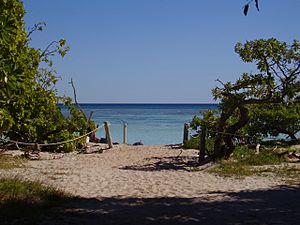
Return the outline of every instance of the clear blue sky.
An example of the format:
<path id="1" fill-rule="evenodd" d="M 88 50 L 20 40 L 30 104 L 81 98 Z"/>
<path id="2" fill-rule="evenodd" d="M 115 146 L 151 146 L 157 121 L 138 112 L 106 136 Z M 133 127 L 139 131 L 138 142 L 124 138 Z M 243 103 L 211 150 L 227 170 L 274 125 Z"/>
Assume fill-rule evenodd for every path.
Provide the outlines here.
<path id="1" fill-rule="evenodd" d="M 234 81 L 244 72 L 256 71 L 254 65 L 243 63 L 234 51 L 235 43 L 254 39 L 275 37 L 283 41 L 290 42 L 295 39 L 300 39 L 299 23 L 300 19 L 300 0 L 260 0 L 260 12 L 255 11 L 254 4 L 250 8 L 249 14 L 246 18 L 241 11 L 246 0 L 237 0 L 132 0 L 23 0 L 27 14 L 25 18 L 27 28 L 40 21 L 44 21 L 48 24 L 45 31 L 36 33 L 32 36 L 32 46 L 43 48 L 53 40 L 65 38 L 71 49 L 65 59 L 55 58 L 57 72 L 63 79 L 57 86 L 60 94 L 66 94 L 72 96 L 72 90 L 68 82 L 72 77 L 75 83 L 79 102 L 102 103 L 205 103 L 212 102 L 211 89 L 218 84 L 214 81 L 218 78 L 224 81 Z"/>

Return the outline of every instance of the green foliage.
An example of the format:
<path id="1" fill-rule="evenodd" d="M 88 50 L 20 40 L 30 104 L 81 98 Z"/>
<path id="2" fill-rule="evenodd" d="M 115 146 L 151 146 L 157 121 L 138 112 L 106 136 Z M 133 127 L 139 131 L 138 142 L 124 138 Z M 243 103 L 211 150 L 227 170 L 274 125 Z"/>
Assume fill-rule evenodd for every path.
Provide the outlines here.
<path id="1" fill-rule="evenodd" d="M 221 160 L 223 161 L 220 161 L 218 166 L 209 170 L 209 172 L 223 176 L 227 177 L 236 176 L 234 177 L 239 177 L 250 176 L 254 174 L 251 170 L 242 164 L 238 162 L 236 162 L 225 160 Z"/>
<path id="2" fill-rule="evenodd" d="M 12 125 L 13 121 L 11 117 L 8 112 L 4 109 L 0 109 L 0 133 L 1 133 L 6 130 L 10 129 L 10 128 Z"/>
<path id="3" fill-rule="evenodd" d="M 229 82 L 225 84 L 221 82 L 223 86 L 222 88 L 217 87 L 213 90 L 213 94 L 216 99 L 221 99 L 223 108 L 226 104 L 234 104 L 234 100 L 238 102 L 253 104 L 264 100 L 268 100 L 274 102 L 293 102 L 299 93 L 300 85 L 299 83 L 300 45 L 299 41 L 295 41 L 290 45 L 284 42 L 281 42 L 273 38 L 269 39 L 261 39 L 247 42 L 244 44 L 238 43 L 235 48 L 236 53 L 238 53 L 244 62 L 251 62 L 255 63 L 259 73 L 253 74 L 244 73 L 241 78 L 234 83 Z"/>
<path id="4" fill-rule="evenodd" d="M 255 171 L 252 166 L 271 165 L 277 165 L 283 162 L 272 150 L 265 149 L 258 154 L 256 154 L 254 149 L 250 149 L 245 146 L 238 146 L 235 150 L 230 160 L 220 160 L 218 166 L 217 166 L 209 171 L 223 176 L 236 176 L 240 177 L 253 175 L 260 171 Z"/>
<path id="5" fill-rule="evenodd" d="M 256 105 L 251 108 L 250 113 L 250 119 L 249 123 L 246 128 L 250 135 L 260 135 L 264 137 L 271 136 L 277 136 L 281 134 L 286 134 L 291 140 L 296 139 L 296 135 L 300 130 L 300 103 L 296 103 L 285 105 L 287 104 L 268 104 Z"/>
<path id="6" fill-rule="evenodd" d="M 12 179 L 6 178 L 4 179 L 0 179 L 0 193 L 1 198 L 0 199 L 2 204 L 7 201 L 22 201 L 27 203 L 40 205 L 45 204 L 49 204 L 50 202 L 62 197 L 66 197 L 67 195 L 61 191 L 54 188 L 45 186 L 40 183 L 36 182 L 23 181 L 18 179 Z"/>
<path id="7" fill-rule="evenodd" d="M 191 145 L 196 149 L 199 149 L 200 143 L 200 137 L 199 137 L 201 130 L 201 126 L 206 127 L 206 132 L 207 130 L 206 137 L 206 155 L 207 155 L 211 156 L 213 151 L 213 140 L 216 135 L 215 131 L 215 127 L 216 127 L 219 114 L 220 113 L 216 110 L 208 110 L 201 113 L 201 117 L 194 116 L 190 124 L 190 126 L 196 133 L 196 134 L 192 140 L 186 144 Z"/>
<path id="8" fill-rule="evenodd" d="M 18 0 L 9 0 L 11 1 L 0 0 L 0 104 L 0 134 L 12 140 L 25 142 L 44 143 L 55 142 L 67 140 L 74 138 L 74 132 L 86 133 L 88 126 L 93 126 L 92 122 L 88 122 L 83 112 L 74 106 L 69 98 L 59 98 L 56 94 L 55 84 L 58 80 L 51 57 L 57 55 L 65 56 L 69 49 L 64 39 L 50 43 L 44 50 L 36 49 L 29 47 L 30 35 L 35 31 L 41 31 L 45 25 L 44 23 L 37 23 L 29 33 L 24 28 L 24 10 L 22 2 Z M 65 118 L 57 104 L 60 99 L 66 105 L 70 112 L 70 117 Z M 63 146 L 56 146 L 62 151 L 69 151 L 76 148 L 78 143 L 70 143 Z M 56 150 L 53 147 L 47 150 Z"/>
<path id="9" fill-rule="evenodd" d="M 258 154 L 256 154 L 256 151 L 245 146 L 238 146 L 233 154 L 232 158 L 238 161 L 244 165 L 247 166 L 267 165 L 273 165 L 280 164 L 282 161 L 277 154 L 275 154 L 272 150 L 268 149 L 264 149 Z"/>
<path id="10" fill-rule="evenodd" d="M 193 136 L 184 144 L 184 148 L 189 149 L 199 149 L 199 146 L 200 140 L 199 136 Z"/>
<path id="11" fill-rule="evenodd" d="M 285 42 L 281 42 L 273 38 L 269 39 L 261 39 L 247 42 L 244 44 L 238 43 L 235 48 L 236 51 L 244 62 L 250 62 L 255 63 L 257 68 L 260 73 L 259 74 L 251 75 L 249 81 L 243 77 L 240 82 L 250 85 L 254 82 L 255 86 L 249 87 L 244 86 L 245 89 L 253 91 L 253 88 L 258 88 L 259 91 L 254 91 L 257 97 L 263 97 L 262 95 L 267 95 L 264 97 L 273 97 L 275 101 L 277 96 L 281 102 L 290 102 L 298 95 L 300 87 L 299 81 L 300 47 L 299 41 L 295 40 L 289 45 Z M 241 90 L 241 85 L 237 87 Z M 237 82 L 238 86 L 239 82 Z"/>
<path id="12" fill-rule="evenodd" d="M 206 110 L 208 111 L 201 112 L 201 116 L 200 117 L 196 116 L 195 115 L 190 124 L 191 129 L 193 129 L 196 134 L 186 143 L 184 147 L 186 148 L 199 149 L 200 151 L 200 139 L 201 127 L 205 127 L 207 132 L 206 135 L 205 148 L 205 152 L 204 154 L 208 156 L 212 156 L 213 152 L 213 139 L 215 136 L 215 132 L 212 131 L 215 129 L 212 129 L 216 126 L 218 115 L 218 111 L 214 110 Z"/>
<path id="13" fill-rule="evenodd" d="M 202 111 L 201 117 L 194 116 L 194 117 L 191 122 L 190 127 L 196 131 L 200 132 L 199 131 L 200 127 L 203 126 L 204 126 L 210 130 L 210 129 L 215 127 L 217 123 L 218 115 L 219 117 L 219 112 L 215 110 L 208 110 L 203 112 Z"/>
<path id="14" fill-rule="evenodd" d="M 290 45 L 285 42 L 281 42 L 273 38 L 268 39 L 261 39 L 247 42 L 243 44 L 239 43 L 236 45 L 235 50 L 244 62 L 256 63 L 257 73 L 245 73 L 235 82 L 230 82 L 224 83 L 218 80 L 222 87 L 216 87 L 212 92 L 214 98 L 220 100 L 219 108 L 221 112 L 212 120 L 216 121 L 213 126 L 209 126 L 211 118 L 203 118 L 204 121 L 197 122 L 201 126 L 207 126 L 211 133 L 215 133 L 214 152 L 216 158 L 229 157 L 234 149 L 234 139 L 243 141 L 241 136 L 255 136 L 259 138 L 268 135 L 288 134 L 292 139 L 296 139 L 295 135 L 299 130 L 299 105 L 300 99 L 299 95 L 300 91 L 300 42 L 295 40 Z"/>
<path id="15" fill-rule="evenodd" d="M 189 149 L 199 149 L 200 145 L 200 138 L 199 134 L 192 136 L 187 142 L 186 144 L 185 142 L 184 148 Z M 206 148 L 205 155 L 210 156 L 214 155 L 213 154 L 213 150 L 214 140 L 213 138 L 207 138 L 206 141 Z"/>

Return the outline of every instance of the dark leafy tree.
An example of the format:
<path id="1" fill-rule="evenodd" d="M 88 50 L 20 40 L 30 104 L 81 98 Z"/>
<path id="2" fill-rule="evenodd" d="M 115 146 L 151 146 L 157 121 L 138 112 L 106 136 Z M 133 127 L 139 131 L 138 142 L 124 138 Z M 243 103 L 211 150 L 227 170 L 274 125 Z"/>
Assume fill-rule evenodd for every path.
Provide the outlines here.
<path id="1" fill-rule="evenodd" d="M 300 45 L 298 41 L 295 41 L 290 45 L 272 38 L 270 39 L 261 39 L 252 41 L 248 41 L 244 44 L 238 43 L 235 48 L 236 53 L 238 53 L 243 61 L 255 63 L 257 68 L 257 73 L 253 74 L 248 73 L 244 73 L 240 79 L 233 83 L 231 82 L 224 83 L 218 80 L 221 86 L 214 89 L 212 93 L 215 99 L 219 99 L 220 103 L 219 107 L 220 113 L 213 129 L 215 134 L 214 141 L 214 157 L 218 158 L 223 157 L 229 157 L 234 149 L 234 140 L 241 131 L 245 131 L 244 127 L 252 121 L 252 125 L 256 127 L 256 132 L 263 134 L 270 134 L 283 133 L 282 128 L 286 122 L 290 122 L 285 125 L 286 135 L 288 131 L 292 135 L 298 128 L 292 128 L 291 121 L 295 124 L 299 123 L 299 117 L 295 114 L 299 108 L 299 100 L 300 82 L 299 78 L 300 70 Z M 263 110 L 260 117 L 257 112 L 265 105 L 276 106 L 268 109 L 272 111 L 272 122 L 267 119 L 263 120 Z M 282 117 L 278 120 L 278 112 L 276 115 L 275 110 L 285 110 L 289 110 L 289 114 L 280 113 Z M 283 125 L 275 129 L 274 126 L 275 121 L 279 121 Z M 260 118 L 264 126 L 261 128 L 255 120 Z M 291 112 L 294 116 L 289 116 Z M 282 107 L 281 109 L 276 107 Z"/>
<path id="2" fill-rule="evenodd" d="M 263 137 L 285 135 L 292 140 L 297 140 L 296 134 L 300 131 L 300 102 L 295 102 L 292 104 L 284 104 L 286 103 L 278 104 L 269 104 L 255 105 L 250 108 L 250 119 L 249 123 L 246 127 L 247 133 L 252 136 L 261 136 Z"/>
<path id="3" fill-rule="evenodd" d="M 31 39 L 31 34 L 36 31 L 43 30 L 44 23 L 36 24 L 30 31 L 26 32 L 24 25 L 24 10 L 22 2 L 18 0 L 0 0 L 0 134 L 10 139 L 19 141 L 40 143 L 55 142 L 73 138 L 75 132 L 85 133 L 89 124 L 84 114 L 73 105 L 71 99 L 65 97 L 61 98 L 57 96 L 55 85 L 58 80 L 57 74 L 53 68 L 53 64 L 51 57 L 58 54 L 63 57 L 69 49 L 64 39 L 50 43 L 44 50 L 32 48 L 28 45 Z M 69 116 L 65 118 L 57 104 L 60 100 L 63 102 L 69 110 Z M 77 146 L 73 143 L 58 147 L 64 150 L 70 150 Z"/>

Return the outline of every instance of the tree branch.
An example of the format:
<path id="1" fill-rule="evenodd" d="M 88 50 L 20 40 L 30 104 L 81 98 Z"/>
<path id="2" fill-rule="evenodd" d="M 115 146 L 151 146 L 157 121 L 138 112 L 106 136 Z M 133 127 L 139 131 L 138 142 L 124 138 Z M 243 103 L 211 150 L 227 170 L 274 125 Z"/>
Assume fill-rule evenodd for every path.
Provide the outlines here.
<path id="1" fill-rule="evenodd" d="M 256 104 L 271 103 L 279 103 L 281 102 L 280 99 L 274 99 L 276 98 L 272 99 L 270 96 L 269 98 L 261 99 L 255 99 L 253 98 L 245 100 L 244 103 L 245 105 Z"/>
<path id="2" fill-rule="evenodd" d="M 226 85 L 218 78 L 214 81 L 218 82 L 224 86 Z"/>
<path id="3" fill-rule="evenodd" d="M 298 71 L 300 69 L 300 62 L 296 68 L 291 72 L 291 76 L 299 74 L 299 71 Z M 297 71 L 298 71 L 298 72 Z"/>
<path id="4" fill-rule="evenodd" d="M 280 64 L 279 62 L 275 62 L 276 64 L 276 65 L 281 72 L 284 77 L 287 78 L 287 75 L 286 75 L 284 70 Z"/>
<path id="5" fill-rule="evenodd" d="M 59 43 L 56 41 L 52 41 L 44 50 L 40 55 L 40 58 L 42 58 L 53 53 L 55 53 L 55 50 L 48 52 L 49 49 L 52 45 L 57 44 Z"/>
<path id="6" fill-rule="evenodd" d="M 38 31 L 36 30 L 42 31 L 44 26 L 46 26 L 46 23 L 44 22 L 40 22 L 36 24 L 34 24 L 34 27 L 30 28 L 29 27 L 30 31 L 27 32 L 27 39 L 31 36 L 33 32 Z"/>
<path id="7" fill-rule="evenodd" d="M 78 106 L 79 105 L 77 101 L 77 98 L 75 86 L 73 82 L 73 80 L 71 77 L 71 81 L 68 83 L 71 84 L 73 91 L 75 104 Z"/>

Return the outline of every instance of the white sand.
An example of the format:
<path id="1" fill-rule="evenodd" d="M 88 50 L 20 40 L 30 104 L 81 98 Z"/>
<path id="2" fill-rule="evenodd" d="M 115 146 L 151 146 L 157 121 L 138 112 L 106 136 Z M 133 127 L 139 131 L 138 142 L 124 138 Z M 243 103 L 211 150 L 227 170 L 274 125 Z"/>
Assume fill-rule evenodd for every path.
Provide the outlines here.
<path id="1" fill-rule="evenodd" d="M 189 150 L 173 149 L 163 146 L 133 146 L 119 145 L 100 154 L 66 154 L 61 158 L 49 160 L 41 160 L 29 161 L 25 168 L 20 168 L 7 171 L 0 171 L 0 176 L 14 176 L 30 180 L 37 180 L 56 187 L 77 196 L 88 198 L 95 197 L 99 198 L 118 197 L 124 198 L 133 197 L 146 198 L 169 197 L 194 198 L 202 196 L 205 197 L 207 193 L 218 192 L 233 192 L 254 190 L 267 189 L 283 184 L 280 179 L 252 176 L 241 179 L 220 177 L 203 171 L 193 171 L 192 164 L 196 162 L 197 158 L 197 150 Z"/>
<path id="2" fill-rule="evenodd" d="M 46 225 L 59 225 L 63 224 L 82 225 L 138 225 L 142 224 L 155 225 L 185 225 L 190 224 L 231 225 L 278 224 L 283 225 L 298 224 L 300 219 L 300 190 L 298 185 L 287 185 L 282 179 L 271 177 L 251 176 L 243 179 L 233 178 L 224 178 L 202 171 L 193 172 L 193 165 L 197 159 L 197 150 L 184 150 L 161 146 L 128 146 L 120 145 L 101 154 L 77 154 L 53 155 L 57 159 L 29 161 L 25 168 L 0 171 L 0 177 L 15 176 L 24 179 L 40 181 L 66 191 L 76 196 L 53 209 L 42 217 L 39 224 Z M 50 154 L 43 153 L 44 158 L 54 158 Z"/>

